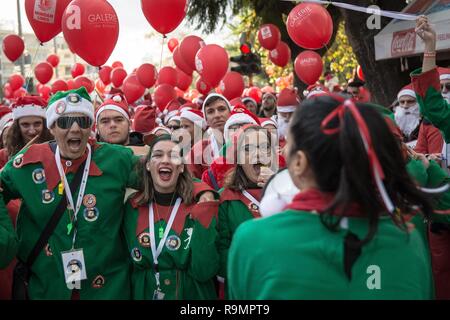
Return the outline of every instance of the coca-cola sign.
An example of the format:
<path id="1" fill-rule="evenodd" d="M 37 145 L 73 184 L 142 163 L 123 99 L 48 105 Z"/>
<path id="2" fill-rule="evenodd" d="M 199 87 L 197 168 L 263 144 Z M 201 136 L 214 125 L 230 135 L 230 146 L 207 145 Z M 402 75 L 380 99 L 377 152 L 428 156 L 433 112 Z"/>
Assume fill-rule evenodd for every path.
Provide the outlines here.
<path id="1" fill-rule="evenodd" d="M 393 37 L 391 45 L 391 54 L 393 57 L 398 56 L 403 56 L 409 54 L 415 53 L 416 43 L 416 35 L 414 29 L 409 29 L 393 33 Z"/>

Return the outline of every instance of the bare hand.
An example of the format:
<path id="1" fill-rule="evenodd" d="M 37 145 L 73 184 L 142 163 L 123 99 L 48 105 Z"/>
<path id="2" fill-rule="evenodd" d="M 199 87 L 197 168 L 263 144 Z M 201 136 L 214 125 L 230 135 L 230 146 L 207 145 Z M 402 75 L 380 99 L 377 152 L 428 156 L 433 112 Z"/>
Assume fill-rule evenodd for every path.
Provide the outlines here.
<path id="1" fill-rule="evenodd" d="M 428 17 L 422 15 L 417 18 L 416 22 L 416 26 L 415 31 L 418 35 L 424 42 L 426 46 L 435 46 L 436 40 L 436 33 L 429 23 L 428 18 Z M 425 49 L 430 50 L 430 47 Z"/>
<path id="2" fill-rule="evenodd" d="M 202 193 L 199 199 L 198 203 L 206 202 L 215 201 L 215 198 L 213 192 L 209 191 L 205 191 L 207 192 Z"/>

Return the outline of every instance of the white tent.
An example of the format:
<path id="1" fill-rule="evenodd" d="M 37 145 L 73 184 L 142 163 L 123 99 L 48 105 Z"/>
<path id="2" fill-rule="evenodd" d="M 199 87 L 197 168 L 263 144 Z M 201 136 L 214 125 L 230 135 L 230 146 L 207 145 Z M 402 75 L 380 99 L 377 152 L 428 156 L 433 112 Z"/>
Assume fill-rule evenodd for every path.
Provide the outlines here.
<path id="1" fill-rule="evenodd" d="M 402 21 L 394 19 L 381 32 L 374 37 L 375 45 L 375 54 L 376 60 L 404 57 L 416 55 L 423 53 L 424 49 L 423 42 L 415 33 L 415 21 Z M 424 14 L 428 16 L 437 34 L 437 51 L 445 51 L 450 50 L 450 0 L 416 0 L 407 6 L 402 12 L 412 14 Z"/>

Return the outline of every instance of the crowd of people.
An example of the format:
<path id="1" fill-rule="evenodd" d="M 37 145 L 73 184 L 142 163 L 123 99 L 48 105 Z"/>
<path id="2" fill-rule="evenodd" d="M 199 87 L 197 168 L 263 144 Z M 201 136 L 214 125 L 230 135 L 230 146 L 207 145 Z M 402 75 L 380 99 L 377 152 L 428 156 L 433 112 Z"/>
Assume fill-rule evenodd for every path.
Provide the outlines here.
<path id="1" fill-rule="evenodd" d="M 344 91 L 331 92 L 320 83 L 309 87 L 302 102 L 297 89 L 287 88 L 278 93 L 265 92 L 260 105 L 252 98 L 246 96 L 230 100 L 215 92 L 188 102 L 180 97 L 170 102 L 162 113 L 152 102 L 149 94 L 139 106 L 130 106 L 120 91 L 107 93 L 95 111 L 91 97 L 84 88 L 55 93 L 48 101 L 30 94 L 0 107 L 0 184 L 0 299 L 137 299 L 141 300 L 194 299 L 450 299 L 450 202 L 448 153 L 450 140 L 450 68 L 436 68 L 436 35 L 425 16 L 417 20 L 416 32 L 425 44 L 423 68 L 412 73 L 412 82 L 399 91 L 396 105 L 390 108 L 374 104 L 360 81 L 352 81 Z M 260 209 L 265 187 L 277 172 L 287 169 L 293 184 L 301 191 L 278 213 L 266 216 Z"/>

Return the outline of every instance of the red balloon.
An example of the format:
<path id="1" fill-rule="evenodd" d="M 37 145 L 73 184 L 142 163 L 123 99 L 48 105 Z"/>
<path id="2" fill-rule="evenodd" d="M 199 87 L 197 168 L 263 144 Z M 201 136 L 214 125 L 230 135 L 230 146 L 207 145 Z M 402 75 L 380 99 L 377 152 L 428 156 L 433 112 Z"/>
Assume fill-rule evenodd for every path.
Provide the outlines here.
<path id="1" fill-rule="evenodd" d="M 144 88 L 151 88 L 155 84 L 158 77 L 157 71 L 154 65 L 148 63 L 144 63 L 146 64 L 143 64 L 137 69 L 136 74 L 139 81 Z"/>
<path id="2" fill-rule="evenodd" d="M 61 24 L 63 14 L 66 8 L 72 0 L 42 1 L 44 0 L 25 0 L 25 9 L 28 20 L 36 36 L 42 44 L 52 39 L 62 31 Z"/>
<path id="3" fill-rule="evenodd" d="M 260 27 L 260 28 L 258 32 L 258 39 L 262 47 L 268 50 L 272 50 L 276 48 L 278 45 L 281 39 L 281 34 L 279 29 L 276 25 L 270 24 L 265 24 Z"/>
<path id="4" fill-rule="evenodd" d="M 319 79 L 322 73 L 323 69 L 323 64 L 321 56 L 313 51 L 307 50 L 300 53 L 295 60 L 295 71 L 297 75 L 305 84 L 310 85 L 316 83 Z"/>
<path id="5" fill-rule="evenodd" d="M 95 88 L 97 92 L 98 93 L 102 96 L 103 96 L 106 88 L 105 84 L 103 83 L 101 79 L 97 79 L 95 82 Z"/>
<path id="6" fill-rule="evenodd" d="M 75 78 L 84 74 L 85 70 L 85 66 L 80 63 L 75 63 L 72 68 L 71 70 L 71 74 L 73 78 Z"/>
<path id="7" fill-rule="evenodd" d="M 228 100 L 232 100 L 233 99 L 241 96 L 244 90 L 245 86 L 244 80 L 241 74 L 240 74 L 236 72 L 232 71 L 227 73 L 221 82 L 220 86 L 219 87 L 222 92 L 222 93 Z"/>
<path id="8" fill-rule="evenodd" d="M 196 83 L 196 87 L 198 91 L 199 92 L 204 95 L 210 94 L 209 93 L 212 89 L 212 87 L 205 82 L 202 78 L 199 78 Z"/>
<path id="9" fill-rule="evenodd" d="M 4 54 L 11 62 L 15 62 L 22 54 L 24 50 L 25 47 L 23 39 L 16 35 L 7 35 L 3 40 L 3 46 L 2 44 Z"/>
<path id="10" fill-rule="evenodd" d="M 188 5 L 187 0 L 141 0 L 141 4 L 142 10 L 147 20 L 154 29 L 161 34 L 165 35 L 176 29 L 181 22 L 184 18 L 186 14 Z"/>
<path id="11" fill-rule="evenodd" d="M 68 87 L 67 83 L 63 80 L 59 79 L 59 80 L 54 81 L 51 88 L 52 93 L 54 94 L 57 92 L 64 91 L 68 91 Z"/>
<path id="12" fill-rule="evenodd" d="M 333 24 L 331 16 L 325 8 L 318 4 L 308 3 L 301 3 L 292 9 L 286 22 L 288 33 L 290 37 L 297 45 L 306 49 L 316 50 L 321 48 L 328 44 L 331 38 L 333 31 Z"/>
<path id="13" fill-rule="evenodd" d="M 59 63 L 59 61 L 60 61 L 58 56 L 54 54 L 52 54 L 48 56 L 46 60 L 48 62 L 53 66 L 51 67 L 57 67 Z"/>
<path id="14" fill-rule="evenodd" d="M 173 86 L 166 84 L 160 84 L 156 89 L 154 93 L 154 101 L 159 110 L 163 112 L 169 102 L 177 98 L 177 94 L 176 91 Z"/>
<path id="15" fill-rule="evenodd" d="M 94 90 L 94 84 L 92 80 L 84 76 L 79 76 L 74 79 L 75 90 L 76 89 L 83 87 L 90 93 Z"/>
<path id="16" fill-rule="evenodd" d="M 117 16 L 115 10 L 107 1 L 101 0 L 73 0 L 65 11 L 62 20 L 62 26 L 64 37 L 69 46 L 74 50 L 74 52 L 91 65 L 99 67 L 106 63 L 114 49 L 118 39 L 119 31 L 119 25 Z"/>
<path id="17" fill-rule="evenodd" d="M 111 81 L 111 73 L 113 69 L 112 67 L 108 66 L 102 66 L 99 71 L 99 78 L 100 78 L 104 85 L 108 85 Z"/>
<path id="18" fill-rule="evenodd" d="M 124 67 L 123 63 L 119 61 L 116 61 L 112 63 L 112 67 L 113 69 L 116 68 L 124 68 Z"/>
<path id="19" fill-rule="evenodd" d="M 14 74 L 9 77 L 9 81 L 10 87 L 12 91 L 15 91 L 21 87 L 25 84 L 25 80 L 22 75 L 18 74 Z"/>
<path id="20" fill-rule="evenodd" d="M 177 39 L 175 38 L 171 38 L 168 42 L 168 47 L 170 51 L 170 52 L 174 53 L 173 52 L 178 45 L 179 43 Z"/>
<path id="21" fill-rule="evenodd" d="M 48 86 L 44 85 L 40 88 L 39 92 L 40 96 L 45 100 L 48 100 L 52 91 L 52 89 Z"/>
<path id="22" fill-rule="evenodd" d="M 121 86 L 122 86 L 124 80 L 127 76 L 127 74 L 126 70 L 120 67 L 116 68 L 114 68 L 111 73 L 111 81 L 113 86 L 117 88 L 118 88 Z"/>
<path id="23" fill-rule="evenodd" d="M 193 70 L 186 62 L 181 54 L 180 49 L 178 46 L 174 51 L 173 54 L 173 59 L 176 66 L 185 73 L 192 76 Z"/>
<path id="24" fill-rule="evenodd" d="M 365 77 L 362 69 L 360 65 L 358 65 L 357 70 L 357 75 L 360 80 L 365 81 Z"/>
<path id="25" fill-rule="evenodd" d="M 133 103 L 143 96 L 145 92 L 145 88 L 142 86 L 137 77 L 135 74 L 130 74 L 124 81 L 122 86 L 122 90 L 126 98 L 128 103 L 131 104 Z"/>
<path id="26" fill-rule="evenodd" d="M 75 89 L 75 83 L 73 79 L 69 79 L 67 82 L 68 90 L 72 90 Z"/>
<path id="27" fill-rule="evenodd" d="M 197 52 L 196 59 L 196 69 L 204 81 L 208 83 L 212 87 L 217 87 L 222 79 L 224 77 L 228 70 L 229 59 L 228 54 L 225 49 L 218 45 L 213 44 L 211 45 L 207 45 L 203 47 Z"/>
<path id="28" fill-rule="evenodd" d="M 289 47 L 286 43 L 281 41 L 277 47 L 274 50 L 270 51 L 269 58 L 274 64 L 281 67 L 285 67 L 289 62 L 291 58 L 291 51 Z"/>
<path id="29" fill-rule="evenodd" d="M 180 69 L 176 69 L 177 73 L 177 86 L 180 90 L 185 91 L 189 88 L 192 82 L 192 76 L 185 73 L 181 70 Z"/>
<path id="30" fill-rule="evenodd" d="M 195 59 L 197 53 L 200 49 L 202 47 L 205 45 L 204 41 L 200 37 L 192 35 L 191 35 L 184 37 L 180 44 L 178 48 L 179 48 L 179 52 L 181 56 L 186 63 L 192 70 L 196 70 L 196 66 Z"/>
<path id="31" fill-rule="evenodd" d="M 36 66 L 34 70 L 35 76 L 38 81 L 43 84 L 45 84 L 49 82 L 53 76 L 53 67 L 47 62 L 42 62 L 37 65 Z"/>
<path id="32" fill-rule="evenodd" d="M 27 95 L 28 93 L 26 89 L 21 87 L 21 88 L 18 89 L 14 91 L 13 95 L 14 99 L 15 97 L 16 99 Z"/>
<path id="33" fill-rule="evenodd" d="M 246 97 L 247 96 L 253 98 L 257 103 L 261 103 L 262 97 L 262 90 L 258 87 L 252 87 L 248 89 Z"/>
<path id="34" fill-rule="evenodd" d="M 13 98 L 13 96 L 14 90 L 12 90 L 10 84 L 8 83 L 6 83 L 3 88 L 4 97 L 7 99 L 9 99 Z"/>
<path id="35" fill-rule="evenodd" d="M 173 86 L 174 88 L 177 84 L 178 73 L 177 72 L 174 68 L 166 66 L 160 69 L 157 82 L 157 85 L 163 84 L 167 84 Z"/>

